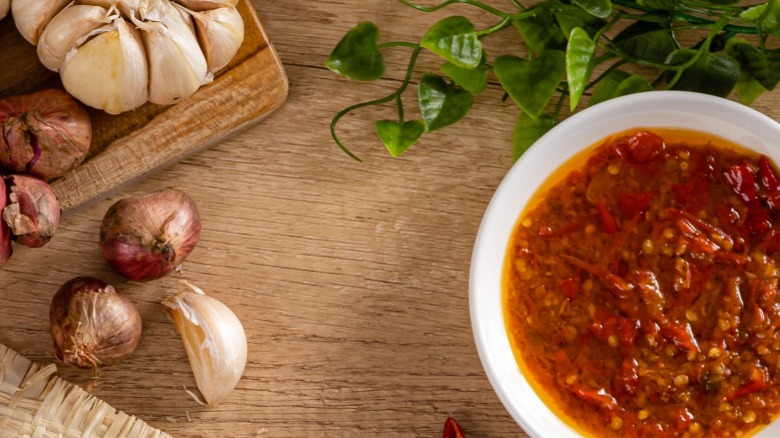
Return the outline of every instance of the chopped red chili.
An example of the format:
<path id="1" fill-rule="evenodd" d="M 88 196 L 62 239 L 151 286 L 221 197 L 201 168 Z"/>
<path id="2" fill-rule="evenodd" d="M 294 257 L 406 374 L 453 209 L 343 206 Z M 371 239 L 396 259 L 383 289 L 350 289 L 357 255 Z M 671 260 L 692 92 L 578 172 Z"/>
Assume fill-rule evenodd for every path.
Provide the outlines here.
<path id="1" fill-rule="evenodd" d="M 739 436 L 769 422 L 780 413 L 780 233 L 780 177 L 769 159 L 697 133 L 659 130 L 633 132 L 610 139 L 592 150 L 576 171 L 540 191 L 535 206 L 522 214 L 525 222 L 537 225 L 516 227 L 508 257 L 534 261 L 507 264 L 505 301 L 508 329 L 522 366 L 537 390 L 546 393 L 560 415 L 567 416 L 589 436 L 642 438 Z"/>

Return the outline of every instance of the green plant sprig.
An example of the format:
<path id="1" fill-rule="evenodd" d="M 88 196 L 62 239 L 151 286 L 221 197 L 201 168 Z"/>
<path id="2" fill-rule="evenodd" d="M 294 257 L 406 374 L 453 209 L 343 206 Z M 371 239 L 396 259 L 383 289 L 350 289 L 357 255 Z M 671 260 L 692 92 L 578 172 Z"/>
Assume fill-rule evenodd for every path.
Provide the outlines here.
<path id="1" fill-rule="evenodd" d="M 425 133 L 444 128 L 462 119 L 473 106 L 474 95 L 486 90 L 491 73 L 505 92 L 503 100 L 511 99 L 520 108 L 513 137 L 513 158 L 518 158 L 534 142 L 557 123 L 569 99 L 568 113 L 575 112 L 586 91 L 590 92 L 588 107 L 618 96 L 658 89 L 688 90 L 725 97 L 734 91 L 742 102 L 749 105 L 762 94 L 774 90 L 780 80 L 780 48 L 769 49 L 780 36 L 780 0 L 768 0 L 753 5 L 739 6 L 732 0 L 545 0 L 527 7 L 518 0 L 508 0 L 514 10 L 509 12 L 477 0 L 448 0 L 434 6 L 421 6 L 409 0 L 397 1 L 424 13 L 436 12 L 454 4 L 465 4 L 498 17 L 494 25 L 480 30 L 465 16 L 455 15 L 444 18 L 429 28 L 418 41 L 392 41 L 379 43 L 379 28 L 372 22 L 362 22 L 348 31 L 328 57 L 325 66 L 345 77 L 360 81 L 374 81 L 384 76 L 386 65 L 380 50 L 397 47 L 412 49 L 404 79 L 394 92 L 384 97 L 352 105 L 338 112 L 331 122 L 331 133 L 338 146 L 353 159 L 360 160 L 338 137 L 336 126 L 344 116 L 363 107 L 395 102 L 396 118 L 375 121 L 377 135 L 393 158 L 402 155 Z M 423 50 L 431 52 L 443 60 L 440 72 L 423 72 L 417 88 L 417 97 L 422 119 L 405 120 L 403 95 L 411 83 L 418 59 Z M 509 53 L 488 58 L 481 41 L 484 37 L 511 28 L 517 30 L 528 48 L 526 59 Z M 688 31 L 706 31 L 706 36 L 691 47 L 682 47 L 677 36 Z M 621 70 L 626 64 L 636 64 L 659 71 L 651 83 L 646 77 Z M 606 35 L 618 22 L 627 24 L 615 35 Z M 595 67 L 608 62 L 606 70 L 592 78 Z M 756 35 L 757 44 L 749 42 L 738 35 Z M 557 94 L 557 99 L 551 114 L 544 111 Z"/>

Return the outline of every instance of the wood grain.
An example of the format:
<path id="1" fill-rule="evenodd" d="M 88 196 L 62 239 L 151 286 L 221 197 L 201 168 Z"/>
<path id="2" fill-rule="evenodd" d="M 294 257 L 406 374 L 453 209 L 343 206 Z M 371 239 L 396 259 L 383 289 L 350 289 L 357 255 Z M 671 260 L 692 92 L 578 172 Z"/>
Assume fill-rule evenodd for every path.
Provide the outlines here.
<path id="1" fill-rule="evenodd" d="M 446 416 L 457 417 L 468 437 L 526 437 L 503 408 L 485 376 L 474 347 L 468 310 L 468 268 L 474 237 L 490 197 L 511 164 L 511 133 L 518 110 L 512 102 L 502 104 L 499 86 L 492 84 L 463 122 L 428 136 L 400 159 L 389 158 L 373 132 L 372 117 L 391 117 L 392 107 L 362 111 L 346 118 L 338 130 L 365 162 L 357 163 L 342 154 L 329 138 L 328 127 L 334 112 L 355 102 L 384 95 L 401 80 L 408 50 L 389 50 L 387 77 L 369 85 L 339 79 L 322 65 L 328 53 L 344 33 L 359 20 L 374 20 L 383 31 L 382 40 L 415 39 L 445 14 L 473 15 L 481 28 L 492 20 L 459 4 L 442 13 L 421 14 L 388 0 L 331 0 L 313 1 L 259 0 L 254 3 L 286 69 L 291 84 L 288 102 L 268 120 L 90 206 L 66 214 L 58 235 L 46 247 L 36 250 L 18 248 L 10 263 L 0 270 L 0 341 L 39 363 L 52 360 L 47 318 L 49 300 L 59 285 L 75 275 L 94 275 L 114 283 L 135 301 L 146 325 L 142 344 L 129 360 L 105 370 L 96 394 L 117 408 L 132 413 L 178 437 L 439 437 Z M 105 264 L 95 242 L 101 217 L 118 198 L 151 191 L 174 184 L 191 194 L 200 207 L 204 226 L 201 242 L 184 265 L 184 273 L 151 283 L 130 283 L 115 275 Z M 179 279 L 186 278 L 232 307 L 243 321 L 249 338 L 249 363 L 244 377 L 228 401 L 214 409 L 202 408 L 188 398 L 182 387 L 195 385 L 183 348 L 159 303 L 169 292 L 180 289 Z M 780 121 L 780 92 L 761 97 L 754 106 Z M 491 47 L 522 52 L 517 39 L 510 32 L 488 41 Z M 61 375 L 80 384 L 89 383 L 89 373 L 61 366 Z M 438 69 L 439 62 L 424 54 L 419 72 Z M 490 3 L 508 9 L 509 1 L 497 0 Z"/>
<path id="2" fill-rule="evenodd" d="M 176 105 L 164 106 L 148 103 L 135 110 L 117 115 L 112 115 L 90 108 L 89 112 L 93 123 L 93 140 L 86 160 L 77 168 L 51 184 L 66 211 L 101 198 L 134 181 L 141 179 L 159 168 L 179 161 L 185 157 L 209 147 L 260 121 L 282 105 L 286 99 L 288 90 L 287 78 L 278 56 L 269 41 L 255 9 L 248 0 L 241 0 L 237 7 L 245 23 L 245 38 L 237 54 L 228 66 L 216 73 L 214 81 L 198 90 L 194 95 Z M 12 20 L 8 18 L 0 26 L 0 33 L 5 44 L 0 52 L 0 65 L 13 67 L 0 70 L 0 95 L 23 94 L 47 87 L 61 87 L 57 74 L 48 70 L 38 62 L 35 49 L 16 32 Z"/>

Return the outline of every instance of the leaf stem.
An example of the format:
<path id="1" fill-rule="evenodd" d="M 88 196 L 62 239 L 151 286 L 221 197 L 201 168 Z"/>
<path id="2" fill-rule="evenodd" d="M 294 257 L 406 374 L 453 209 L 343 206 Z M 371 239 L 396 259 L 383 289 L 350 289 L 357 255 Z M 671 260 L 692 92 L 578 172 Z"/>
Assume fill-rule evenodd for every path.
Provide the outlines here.
<path id="1" fill-rule="evenodd" d="M 674 17 L 692 24 L 715 24 L 716 21 L 673 11 L 668 13 Z M 627 7 L 644 12 L 659 12 L 658 10 L 642 6 L 631 0 L 612 0 L 612 3 Z M 732 31 L 743 34 L 757 34 L 758 30 L 757 27 L 728 24 L 722 29 L 728 31 Z"/>
<path id="2" fill-rule="evenodd" d="M 587 90 L 591 88 L 606 77 L 609 74 L 621 66 L 628 62 L 624 60 L 619 60 L 610 66 L 602 73 L 596 78 L 592 81 L 586 85 L 584 90 Z"/>
<path id="3" fill-rule="evenodd" d="M 453 4 L 467 4 L 471 5 L 498 16 L 504 18 L 509 15 L 510 15 L 493 7 L 476 0 L 449 0 L 437 6 L 429 7 L 422 6 L 415 4 L 408 0 L 397 0 L 400 2 L 408 6 L 423 12 L 434 12 L 444 8 Z"/>
<path id="4" fill-rule="evenodd" d="M 380 44 L 377 45 L 377 49 L 396 47 L 402 47 L 415 48 L 419 46 L 418 44 L 409 42 L 397 41 L 391 41 L 393 42 L 388 42 Z"/>
<path id="5" fill-rule="evenodd" d="M 524 12 L 527 8 L 522 5 L 518 0 L 510 0 L 510 2 L 520 10 Z"/>
<path id="6" fill-rule="evenodd" d="M 403 46 L 408 47 L 415 47 L 410 59 L 406 75 L 402 84 L 396 91 L 391 94 L 381 98 L 363 102 L 352 105 L 338 112 L 332 120 L 330 127 L 331 134 L 334 140 L 341 149 L 344 152 L 353 159 L 359 162 L 363 161 L 349 150 L 340 140 L 336 132 L 336 127 L 338 123 L 344 116 L 353 111 L 364 107 L 382 104 L 395 99 L 401 123 L 403 123 L 403 108 L 401 95 L 410 82 L 417 59 L 422 47 L 416 44 L 412 44 Z"/>
<path id="7" fill-rule="evenodd" d="M 707 52 L 708 54 L 710 45 L 714 37 L 725 27 L 728 22 L 728 17 L 723 17 L 713 26 L 704 42 L 692 58 L 682 64 L 676 66 L 676 72 L 672 80 L 667 83 L 666 89 L 671 89 L 675 85 L 682 75 L 685 70 L 696 63 L 703 53 Z"/>

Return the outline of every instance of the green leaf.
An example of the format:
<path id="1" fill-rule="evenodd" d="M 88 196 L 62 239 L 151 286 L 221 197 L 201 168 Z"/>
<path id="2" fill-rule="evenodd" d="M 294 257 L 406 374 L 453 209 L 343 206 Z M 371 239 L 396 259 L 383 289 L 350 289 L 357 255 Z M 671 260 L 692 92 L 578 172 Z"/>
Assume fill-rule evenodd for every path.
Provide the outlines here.
<path id="1" fill-rule="evenodd" d="M 637 4 L 641 6 L 658 10 L 667 11 L 676 11 L 680 9 L 680 0 L 637 0 Z"/>
<path id="2" fill-rule="evenodd" d="M 637 21 L 618 34 L 613 40 L 616 46 L 622 51 L 632 57 L 635 58 L 658 63 L 663 63 L 670 53 L 679 47 L 673 35 L 669 29 L 668 23 L 662 24 L 656 22 L 642 21 Z"/>
<path id="3" fill-rule="evenodd" d="M 704 0 L 705 3 L 713 4 L 718 5 L 732 5 L 737 3 L 741 0 Z"/>
<path id="4" fill-rule="evenodd" d="M 725 97 L 734 89 L 739 77 L 739 63 L 733 57 L 726 55 L 717 55 L 710 53 L 702 53 L 693 65 L 684 70 L 678 81 L 672 88 L 676 90 L 683 90 L 699 92 Z M 670 54 L 665 63 L 671 65 L 680 65 L 691 59 L 696 55 L 697 51 L 692 49 L 678 49 Z M 665 80 L 670 81 L 674 75 L 674 71 L 665 71 Z"/>
<path id="5" fill-rule="evenodd" d="M 409 148 L 418 140 L 425 130 L 425 125 L 423 121 L 419 120 L 413 120 L 402 123 L 391 120 L 380 120 L 376 122 L 376 129 L 378 135 L 392 157 L 398 157 Z"/>
<path id="6" fill-rule="evenodd" d="M 583 28 L 592 39 L 597 33 L 606 23 L 606 21 L 590 14 L 578 6 L 566 4 L 559 4 L 555 9 L 554 16 L 564 36 L 568 37 L 573 29 L 577 27 Z"/>
<path id="7" fill-rule="evenodd" d="M 763 31 L 780 38 L 780 0 L 769 0 L 767 10 L 763 15 L 759 22 Z"/>
<path id="8" fill-rule="evenodd" d="M 759 20 L 762 16 L 768 5 L 768 2 L 767 2 L 749 8 L 740 13 L 740 17 L 743 21 L 750 22 L 754 22 Z"/>
<path id="9" fill-rule="evenodd" d="M 542 4 L 535 7 L 529 10 L 540 8 L 544 10 L 533 15 L 519 20 L 514 20 L 513 23 L 518 30 L 529 49 L 535 54 L 539 54 L 549 49 L 563 49 L 566 44 L 566 39 L 560 28 L 556 24 L 552 12 Z"/>
<path id="10" fill-rule="evenodd" d="M 562 51 L 554 50 L 549 50 L 542 53 L 539 57 L 532 60 L 524 60 L 517 57 L 506 55 L 496 58 L 493 64 L 493 69 L 501 84 L 513 100 L 529 115 L 533 118 L 538 117 L 547 105 L 564 75 L 566 70 L 565 55 Z"/>
<path id="11" fill-rule="evenodd" d="M 647 79 L 641 76 L 636 75 L 632 75 L 620 82 L 614 92 L 614 97 L 616 97 L 643 92 L 652 91 L 653 87 Z"/>
<path id="12" fill-rule="evenodd" d="M 566 52 L 566 67 L 567 77 L 570 99 L 570 105 L 571 111 L 574 111 L 582 95 L 593 68 L 595 59 L 594 57 L 596 45 L 582 28 L 577 27 L 573 29 L 569 37 L 569 41 Z"/>
<path id="13" fill-rule="evenodd" d="M 475 68 L 469 69 L 463 68 L 448 62 L 442 66 L 441 71 L 452 79 L 456 83 L 468 91 L 474 93 L 478 93 L 486 89 L 488 82 L 488 76 L 489 68 L 487 62 L 487 55 L 483 52 L 480 64 Z"/>
<path id="14" fill-rule="evenodd" d="M 538 139 L 552 128 L 557 122 L 547 114 L 543 114 L 535 118 L 529 116 L 522 111 L 516 122 L 513 134 L 513 161 L 515 161 L 527 151 Z"/>
<path id="15" fill-rule="evenodd" d="M 780 50 L 777 49 L 773 51 L 762 53 L 761 50 L 745 41 L 734 38 L 734 41 L 730 40 L 727 46 L 727 53 L 735 58 L 741 66 L 741 70 L 746 71 L 760 83 L 766 90 L 773 90 L 780 80 Z"/>
<path id="16" fill-rule="evenodd" d="M 741 102 L 746 105 L 751 105 L 759 96 L 767 91 L 760 82 L 746 70 L 740 70 L 739 78 L 735 87 L 735 93 Z"/>
<path id="17" fill-rule="evenodd" d="M 422 115 L 428 131 L 435 131 L 456 122 L 468 113 L 473 103 L 473 96 L 470 92 L 452 84 L 448 84 L 442 77 L 434 74 L 425 74 L 420 81 L 418 92 L 418 98 Z"/>
<path id="18" fill-rule="evenodd" d="M 326 61 L 326 66 L 331 70 L 343 76 L 353 80 L 370 81 L 380 78 L 385 73 L 385 61 L 377 49 L 377 43 L 379 35 L 379 30 L 375 24 L 369 21 L 360 23 L 348 31 L 331 53 Z"/>
<path id="19" fill-rule="evenodd" d="M 588 106 L 592 106 L 615 97 L 615 91 L 621 82 L 631 75 L 621 70 L 613 70 L 600 80 L 589 100 Z"/>
<path id="20" fill-rule="evenodd" d="M 602 18 L 606 18 L 611 14 L 612 10 L 612 4 L 610 0 L 572 0 L 574 3 L 590 14 L 597 17 Z"/>
<path id="21" fill-rule="evenodd" d="M 628 73 L 618 70 L 611 72 L 600 81 L 589 101 L 589 107 L 613 98 L 641 92 L 652 91 L 653 87 L 645 78 L 637 75 L 629 75 Z"/>
<path id="22" fill-rule="evenodd" d="M 428 30 L 421 40 L 421 46 L 431 51 L 451 63 L 464 68 L 476 68 L 479 64 L 482 54 L 482 45 L 478 38 L 474 25 L 464 16 L 452 16 L 439 21 Z"/>

